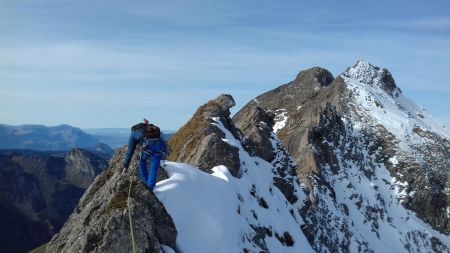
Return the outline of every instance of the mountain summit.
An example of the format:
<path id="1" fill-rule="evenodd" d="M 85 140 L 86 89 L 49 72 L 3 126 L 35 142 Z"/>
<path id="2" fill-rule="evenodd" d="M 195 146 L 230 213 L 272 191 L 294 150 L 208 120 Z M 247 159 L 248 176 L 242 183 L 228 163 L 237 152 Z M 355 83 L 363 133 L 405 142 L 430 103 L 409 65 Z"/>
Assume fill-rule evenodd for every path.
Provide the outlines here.
<path id="1" fill-rule="evenodd" d="M 386 69 L 377 67 L 370 64 L 369 62 L 361 60 L 357 62 L 354 66 L 348 69 L 343 75 L 349 78 L 356 80 L 361 83 L 366 84 L 373 86 L 375 85 L 384 90 L 392 94 L 396 91 L 401 92 L 397 87 L 395 82 L 390 72 Z"/>

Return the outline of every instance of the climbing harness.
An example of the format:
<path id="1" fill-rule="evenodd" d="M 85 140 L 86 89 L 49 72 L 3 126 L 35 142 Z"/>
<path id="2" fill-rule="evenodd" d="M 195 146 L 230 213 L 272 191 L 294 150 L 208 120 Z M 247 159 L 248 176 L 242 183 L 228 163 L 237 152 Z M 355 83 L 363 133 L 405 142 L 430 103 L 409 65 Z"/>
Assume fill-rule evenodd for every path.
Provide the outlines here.
<path id="1" fill-rule="evenodd" d="M 147 149 L 145 149 L 140 152 L 145 153 L 148 155 L 157 155 L 162 156 L 165 152 L 166 151 L 157 152 L 153 152 Z"/>

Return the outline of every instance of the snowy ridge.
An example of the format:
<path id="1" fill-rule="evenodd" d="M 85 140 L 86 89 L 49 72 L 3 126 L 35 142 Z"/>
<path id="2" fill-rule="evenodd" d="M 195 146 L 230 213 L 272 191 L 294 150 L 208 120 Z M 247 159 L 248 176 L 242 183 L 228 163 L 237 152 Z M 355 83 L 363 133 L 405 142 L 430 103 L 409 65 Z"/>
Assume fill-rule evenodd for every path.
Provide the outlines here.
<path id="1" fill-rule="evenodd" d="M 166 162 L 165 169 L 170 178 L 158 183 L 155 189 L 155 193 L 162 202 L 175 222 L 178 231 L 177 246 L 181 252 L 225 252 L 314 252 L 299 227 L 304 223 L 298 211 L 301 207 L 301 200 L 291 205 L 273 182 L 273 178 L 277 176 L 273 165 L 257 157 L 251 157 L 243 148 L 240 142 L 226 129 L 218 118 L 213 118 L 218 128 L 225 133 L 224 141 L 238 148 L 241 162 L 241 173 L 240 178 L 233 177 L 225 166 L 217 166 L 212 169 L 213 173 L 209 174 L 189 165 L 175 162 Z M 295 192 L 302 193 L 298 183 Z"/>

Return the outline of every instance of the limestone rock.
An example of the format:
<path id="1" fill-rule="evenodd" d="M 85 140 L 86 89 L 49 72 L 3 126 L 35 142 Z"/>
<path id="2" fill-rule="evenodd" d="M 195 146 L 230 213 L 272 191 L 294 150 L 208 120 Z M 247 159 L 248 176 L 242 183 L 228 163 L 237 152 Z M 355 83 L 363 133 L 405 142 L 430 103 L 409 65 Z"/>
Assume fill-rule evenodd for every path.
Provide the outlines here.
<path id="1" fill-rule="evenodd" d="M 238 150 L 236 147 L 231 146 L 220 139 L 225 138 L 224 133 L 216 126 L 217 122 L 214 120 L 219 120 L 235 137 L 239 139 L 241 135 L 239 131 L 232 122 L 229 109 L 236 104 L 230 95 L 220 95 L 219 97 L 201 106 L 189 121 L 173 135 L 169 142 L 172 152 L 169 157 L 169 160 L 181 162 L 197 166 L 202 170 L 207 171 L 217 165 L 225 165 L 230 171 L 232 175 L 237 176 L 239 171 L 240 165 Z"/>
<path id="2" fill-rule="evenodd" d="M 274 148 L 270 140 L 274 123 L 275 114 L 258 106 L 255 102 L 252 106 L 248 106 L 233 117 L 236 127 L 240 129 L 245 136 L 244 143 L 245 148 L 250 155 L 254 156 L 258 156 L 269 162 L 273 161 L 274 155 Z"/>
<path id="3" fill-rule="evenodd" d="M 172 219 L 158 198 L 141 183 L 134 173 L 128 174 L 121 174 L 117 172 L 120 165 L 113 164 L 109 170 L 98 176 L 83 196 L 74 212 L 59 233 L 54 236 L 47 248 L 47 252 L 132 252 L 128 212 L 131 212 L 137 252 L 163 252 L 161 244 L 175 248 L 177 232 Z M 129 201 L 129 207 L 127 207 L 130 182 L 131 184 L 131 195 Z"/>

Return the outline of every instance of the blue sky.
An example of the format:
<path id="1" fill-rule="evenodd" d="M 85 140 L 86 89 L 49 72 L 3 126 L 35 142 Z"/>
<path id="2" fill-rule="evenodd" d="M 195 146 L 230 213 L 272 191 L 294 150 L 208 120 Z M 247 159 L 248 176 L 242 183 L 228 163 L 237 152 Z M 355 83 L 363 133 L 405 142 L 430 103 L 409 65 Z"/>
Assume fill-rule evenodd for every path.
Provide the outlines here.
<path id="1" fill-rule="evenodd" d="M 365 59 L 375 65 L 389 69 L 403 93 L 425 108 L 444 123 L 450 125 L 450 1 L 207 1 L 164 1 L 44 0 L 38 1 L 0 0 L 0 123 L 21 124 L 29 123 L 50 125 L 69 124 L 80 127 L 128 127 L 146 116 L 162 128 L 175 130 L 190 118 L 197 107 L 222 93 L 232 94 L 237 103 L 233 113 L 254 97 L 292 80 L 300 70 L 316 66 L 327 68 L 336 76 L 360 59 Z"/>

